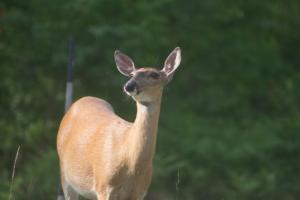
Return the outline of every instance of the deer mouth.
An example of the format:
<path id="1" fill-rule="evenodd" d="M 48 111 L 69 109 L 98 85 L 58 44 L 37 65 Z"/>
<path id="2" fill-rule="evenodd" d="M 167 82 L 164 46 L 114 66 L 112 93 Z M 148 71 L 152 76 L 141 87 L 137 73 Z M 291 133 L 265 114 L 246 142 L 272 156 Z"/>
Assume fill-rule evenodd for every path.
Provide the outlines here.
<path id="1" fill-rule="evenodd" d="M 140 93 L 139 88 L 136 82 L 134 81 L 130 81 L 126 83 L 124 87 L 124 91 L 125 91 L 127 95 L 131 96 L 138 95 Z"/>
<path id="2" fill-rule="evenodd" d="M 124 88 L 125 93 L 129 96 L 135 96 L 140 94 L 140 91 L 136 88 L 132 91 L 126 91 Z"/>

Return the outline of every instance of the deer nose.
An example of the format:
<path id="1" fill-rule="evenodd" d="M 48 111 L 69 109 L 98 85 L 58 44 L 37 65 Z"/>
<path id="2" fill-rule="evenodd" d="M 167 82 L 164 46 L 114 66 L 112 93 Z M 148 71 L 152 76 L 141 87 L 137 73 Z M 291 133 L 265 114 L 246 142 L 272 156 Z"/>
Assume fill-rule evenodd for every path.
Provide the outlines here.
<path id="1" fill-rule="evenodd" d="M 132 80 L 132 81 L 127 82 L 125 86 L 124 87 L 125 91 L 129 92 L 133 92 L 136 88 L 137 87 L 137 83 L 136 82 Z"/>

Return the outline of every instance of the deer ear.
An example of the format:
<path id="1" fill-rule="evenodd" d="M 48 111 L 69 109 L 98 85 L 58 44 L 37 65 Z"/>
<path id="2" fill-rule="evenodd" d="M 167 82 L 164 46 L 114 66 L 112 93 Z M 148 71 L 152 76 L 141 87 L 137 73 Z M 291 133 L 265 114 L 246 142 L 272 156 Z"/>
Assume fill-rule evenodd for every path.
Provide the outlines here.
<path id="1" fill-rule="evenodd" d="M 115 61 L 118 69 L 120 73 L 121 73 L 126 76 L 132 76 L 132 75 L 135 70 L 135 68 L 134 63 L 130 57 L 125 54 L 124 54 L 118 50 L 116 50 L 114 54 Z"/>
<path id="2" fill-rule="evenodd" d="M 171 81 L 172 78 L 176 69 L 177 69 L 181 61 L 181 49 L 178 47 L 176 47 L 170 54 L 165 61 L 164 66 L 164 68 L 162 70 L 166 75 L 168 82 Z"/>

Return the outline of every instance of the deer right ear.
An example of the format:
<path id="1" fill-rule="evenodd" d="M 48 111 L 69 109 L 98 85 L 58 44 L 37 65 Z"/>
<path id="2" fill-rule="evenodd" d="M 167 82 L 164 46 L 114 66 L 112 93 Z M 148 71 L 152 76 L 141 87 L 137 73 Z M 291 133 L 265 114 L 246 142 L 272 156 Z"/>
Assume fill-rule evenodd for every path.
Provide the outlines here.
<path id="1" fill-rule="evenodd" d="M 121 73 L 126 76 L 132 76 L 132 75 L 135 70 L 135 68 L 134 63 L 130 57 L 125 54 L 124 54 L 118 50 L 116 50 L 114 54 L 115 61 L 118 69 L 120 73 Z"/>
<path id="2" fill-rule="evenodd" d="M 166 74 L 167 80 L 169 82 L 170 82 L 173 76 L 175 71 L 178 67 L 181 61 L 181 49 L 178 47 L 176 47 L 170 54 L 165 61 L 164 66 L 165 67 L 161 70 Z"/>

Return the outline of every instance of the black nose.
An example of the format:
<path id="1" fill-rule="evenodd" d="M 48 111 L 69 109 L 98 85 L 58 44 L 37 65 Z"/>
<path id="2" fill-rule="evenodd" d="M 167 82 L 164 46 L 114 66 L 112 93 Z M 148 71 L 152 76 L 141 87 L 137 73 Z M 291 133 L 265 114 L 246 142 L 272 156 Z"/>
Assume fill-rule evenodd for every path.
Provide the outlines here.
<path id="1" fill-rule="evenodd" d="M 137 85 L 135 81 L 130 81 L 127 83 L 126 84 L 124 87 L 124 89 L 128 92 L 133 92 Z"/>

